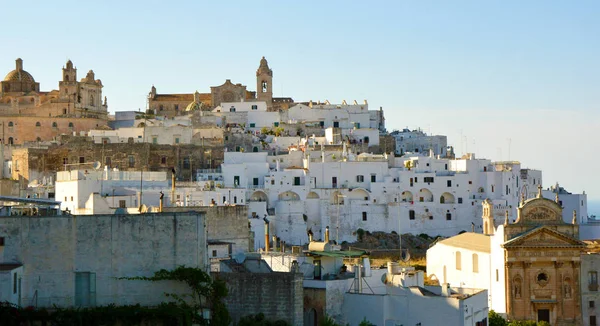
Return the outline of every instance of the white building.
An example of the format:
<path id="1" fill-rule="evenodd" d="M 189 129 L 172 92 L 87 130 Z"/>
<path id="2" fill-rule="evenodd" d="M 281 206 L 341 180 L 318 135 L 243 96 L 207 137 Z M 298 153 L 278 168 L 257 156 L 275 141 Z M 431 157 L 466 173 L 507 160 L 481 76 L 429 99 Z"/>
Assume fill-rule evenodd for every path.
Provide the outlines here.
<path id="1" fill-rule="evenodd" d="M 395 137 L 396 147 L 395 153 L 399 155 L 403 155 L 406 153 L 424 153 L 428 156 L 429 151 L 433 150 L 434 155 L 444 157 L 448 156 L 447 137 L 442 135 L 428 135 L 420 129 L 416 130 L 403 129 L 402 131 L 391 132 L 391 135 Z"/>
<path id="2" fill-rule="evenodd" d="M 106 214 L 112 213 L 117 209 L 139 213 L 139 209 L 141 205 L 158 207 L 161 190 L 167 195 L 170 187 L 166 172 L 151 172 L 110 170 L 106 168 L 102 170 L 83 170 L 61 171 L 57 172 L 57 179 L 55 183 L 56 195 L 56 200 L 62 201 L 61 210 L 68 210 L 75 215 Z"/>

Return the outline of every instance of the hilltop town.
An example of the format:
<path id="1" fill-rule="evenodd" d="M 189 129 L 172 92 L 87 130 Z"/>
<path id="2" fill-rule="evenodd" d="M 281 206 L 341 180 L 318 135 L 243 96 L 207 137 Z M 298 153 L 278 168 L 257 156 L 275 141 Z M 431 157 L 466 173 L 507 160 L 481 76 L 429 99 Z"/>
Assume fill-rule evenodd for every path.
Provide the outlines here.
<path id="1" fill-rule="evenodd" d="M 13 309 L 64 309 L 138 305 L 151 308 L 172 301 L 162 293 L 186 293 L 176 277 L 160 279 L 155 286 L 144 282 L 161 270 L 176 271 L 183 266 L 208 274 L 215 284 L 223 283 L 228 293 L 214 302 L 203 292 L 195 309 L 202 320 L 215 320 L 225 308 L 232 323 L 241 323 L 254 316 L 291 325 L 325 325 L 324 321 L 356 325 L 366 320 L 375 325 L 487 325 L 491 310 L 508 320 L 547 322 L 553 325 L 596 325 L 595 302 L 599 299 L 598 284 L 600 221 L 587 213 L 587 193 L 573 193 L 557 184 L 543 183 L 543 172 L 518 161 L 493 161 L 470 152 L 459 157 L 445 135 L 431 135 L 420 129 L 387 130 L 383 107 L 372 108 L 366 99 L 338 101 L 275 97 L 272 92 L 275 75 L 265 56 L 257 63 L 255 89 L 228 79 L 199 93 L 194 84 L 176 94 L 159 93 L 164 80 L 148 86 L 146 110 L 109 112 L 102 82 L 91 69 L 79 82 L 74 61 L 65 62 L 57 90 L 44 91 L 20 58 L 0 84 L 0 201 L 0 300 Z"/>

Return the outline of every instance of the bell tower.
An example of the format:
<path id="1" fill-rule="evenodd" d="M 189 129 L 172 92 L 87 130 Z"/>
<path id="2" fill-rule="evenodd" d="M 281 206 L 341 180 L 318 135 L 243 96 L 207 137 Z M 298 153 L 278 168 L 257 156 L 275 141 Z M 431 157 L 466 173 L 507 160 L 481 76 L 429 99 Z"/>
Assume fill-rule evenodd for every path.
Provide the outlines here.
<path id="1" fill-rule="evenodd" d="M 68 60 L 65 67 L 63 67 L 62 72 L 63 77 L 59 84 L 59 92 L 61 98 L 75 102 L 75 95 L 78 89 L 77 84 L 77 69 L 73 65 L 72 61 Z"/>
<path id="2" fill-rule="evenodd" d="M 267 107 L 272 108 L 273 89 L 272 82 L 273 77 L 272 70 L 269 68 L 268 63 L 264 56 L 263 56 L 260 62 L 260 65 L 256 72 L 257 82 L 257 100 L 261 101 L 265 101 L 267 103 Z"/>
<path id="3" fill-rule="evenodd" d="M 482 202 L 483 208 L 483 212 L 482 216 L 483 222 L 483 234 L 488 235 L 493 235 L 495 231 L 494 211 L 493 202 L 489 199 L 487 199 Z"/>

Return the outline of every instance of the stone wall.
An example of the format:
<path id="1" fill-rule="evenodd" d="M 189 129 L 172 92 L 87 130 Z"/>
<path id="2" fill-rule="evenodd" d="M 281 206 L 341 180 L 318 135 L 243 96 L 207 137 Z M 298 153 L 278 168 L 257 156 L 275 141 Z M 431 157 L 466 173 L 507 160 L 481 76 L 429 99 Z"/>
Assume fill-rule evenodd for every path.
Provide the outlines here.
<path id="1" fill-rule="evenodd" d="M 26 142 L 45 141 L 53 140 L 59 137 L 63 134 L 73 134 L 73 132 L 86 132 L 90 130 L 107 124 L 106 119 L 67 117 L 59 117 L 51 115 L 50 117 L 20 116 L 10 116 L 0 117 L 0 127 L 4 144 L 14 144 L 22 144 Z M 35 110 L 41 110 L 39 107 Z M 12 127 L 9 126 L 12 122 Z"/>
<path id="2" fill-rule="evenodd" d="M 65 162 L 72 169 L 91 169 L 94 162 L 98 161 L 104 166 L 115 168 L 125 171 L 138 171 L 142 169 L 146 171 L 161 171 L 170 172 L 175 166 L 178 180 L 190 180 L 193 171 L 200 169 L 218 168 L 223 160 L 223 146 L 214 147 L 193 145 L 161 145 L 146 143 L 128 143 L 96 144 L 83 137 L 63 137 L 60 144 L 46 148 L 26 148 L 13 150 L 13 167 L 16 163 L 15 160 L 19 159 L 19 169 L 13 168 L 12 178 L 16 180 L 24 179 L 25 185 L 31 180 L 45 176 L 49 177 L 60 171 L 65 169 Z"/>
<path id="3" fill-rule="evenodd" d="M 272 273 L 212 273 L 213 277 L 220 279 L 226 282 L 229 292 L 225 302 L 235 324 L 241 317 L 262 312 L 268 320 L 286 320 L 290 325 L 297 326 L 303 325 L 303 275 L 299 273 L 282 273 L 274 272 Z"/>
<path id="4" fill-rule="evenodd" d="M 244 252 L 253 251 L 253 240 L 250 234 L 250 230 L 248 220 L 247 206 L 237 205 L 235 206 L 199 206 L 177 207 L 164 207 L 163 212 L 184 212 L 193 211 L 206 215 L 206 225 L 208 236 L 208 240 L 215 240 L 233 243 L 232 254 L 234 255 L 238 252 Z"/>
<path id="5" fill-rule="evenodd" d="M 0 254 L 0 263 L 23 263 L 23 273 L 21 291 L 21 301 L 23 305 L 36 305 L 40 307 L 62 306 L 66 307 L 75 305 L 75 280 L 77 272 L 94 273 L 96 305 L 129 304 L 155 305 L 167 300 L 163 294 L 167 292 L 189 293 L 189 288 L 181 283 L 119 280 L 118 277 L 149 276 L 161 269 L 174 269 L 179 266 L 207 268 L 205 219 L 202 213 L 185 213 L 126 215 L 106 215 L 38 217 L 21 216 L 17 217 L 0 217 L 0 237 L 5 237 L 5 244 Z"/>

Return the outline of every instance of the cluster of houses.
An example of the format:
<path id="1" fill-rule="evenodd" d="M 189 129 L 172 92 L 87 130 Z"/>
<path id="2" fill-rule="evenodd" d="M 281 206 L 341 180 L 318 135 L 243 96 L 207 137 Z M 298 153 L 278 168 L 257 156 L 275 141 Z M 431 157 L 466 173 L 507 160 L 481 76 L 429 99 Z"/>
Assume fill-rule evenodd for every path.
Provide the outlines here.
<path id="1" fill-rule="evenodd" d="M 369 110 L 368 103 L 295 102 L 290 98 L 273 98 L 271 89 L 272 73 L 264 57 L 257 72 L 257 92 L 248 92 L 245 86 L 228 81 L 204 94 L 158 94 L 154 85 L 149 95 L 149 106 L 146 112 L 117 112 L 115 116 L 93 127 L 30 142 L 1 145 L 0 216 L 0 299 L 17 305 L 40 307 L 79 307 L 122 304 L 156 305 L 165 289 L 182 290 L 169 282 L 153 288 L 119 278 L 152 275 L 155 271 L 184 265 L 201 268 L 226 280 L 232 294 L 226 301 L 235 321 L 248 314 L 263 312 L 270 319 L 283 319 L 294 325 L 318 325 L 326 315 L 343 324 L 358 325 L 364 318 L 377 325 L 486 325 L 490 309 L 510 319 L 546 321 L 554 325 L 596 325 L 597 270 L 599 262 L 594 240 L 600 238 L 600 224 L 587 213 L 587 194 L 573 194 L 558 185 L 542 188 L 542 171 L 523 167 L 519 161 L 493 161 L 468 153 L 458 158 L 444 136 L 426 134 L 421 129 L 386 132 L 383 109 Z M 440 238 L 427 251 L 427 271 L 411 268 L 409 262 L 388 262 L 386 266 L 372 266 L 368 249 L 341 250 L 347 244 L 356 242 L 360 231 L 423 235 Z M 105 109 L 107 104 L 87 93 L 91 103 Z M 76 71 L 68 63 L 63 87 Z M 78 114 L 85 114 L 84 104 L 78 103 Z M 61 118 L 70 118 L 68 109 Z"/>

